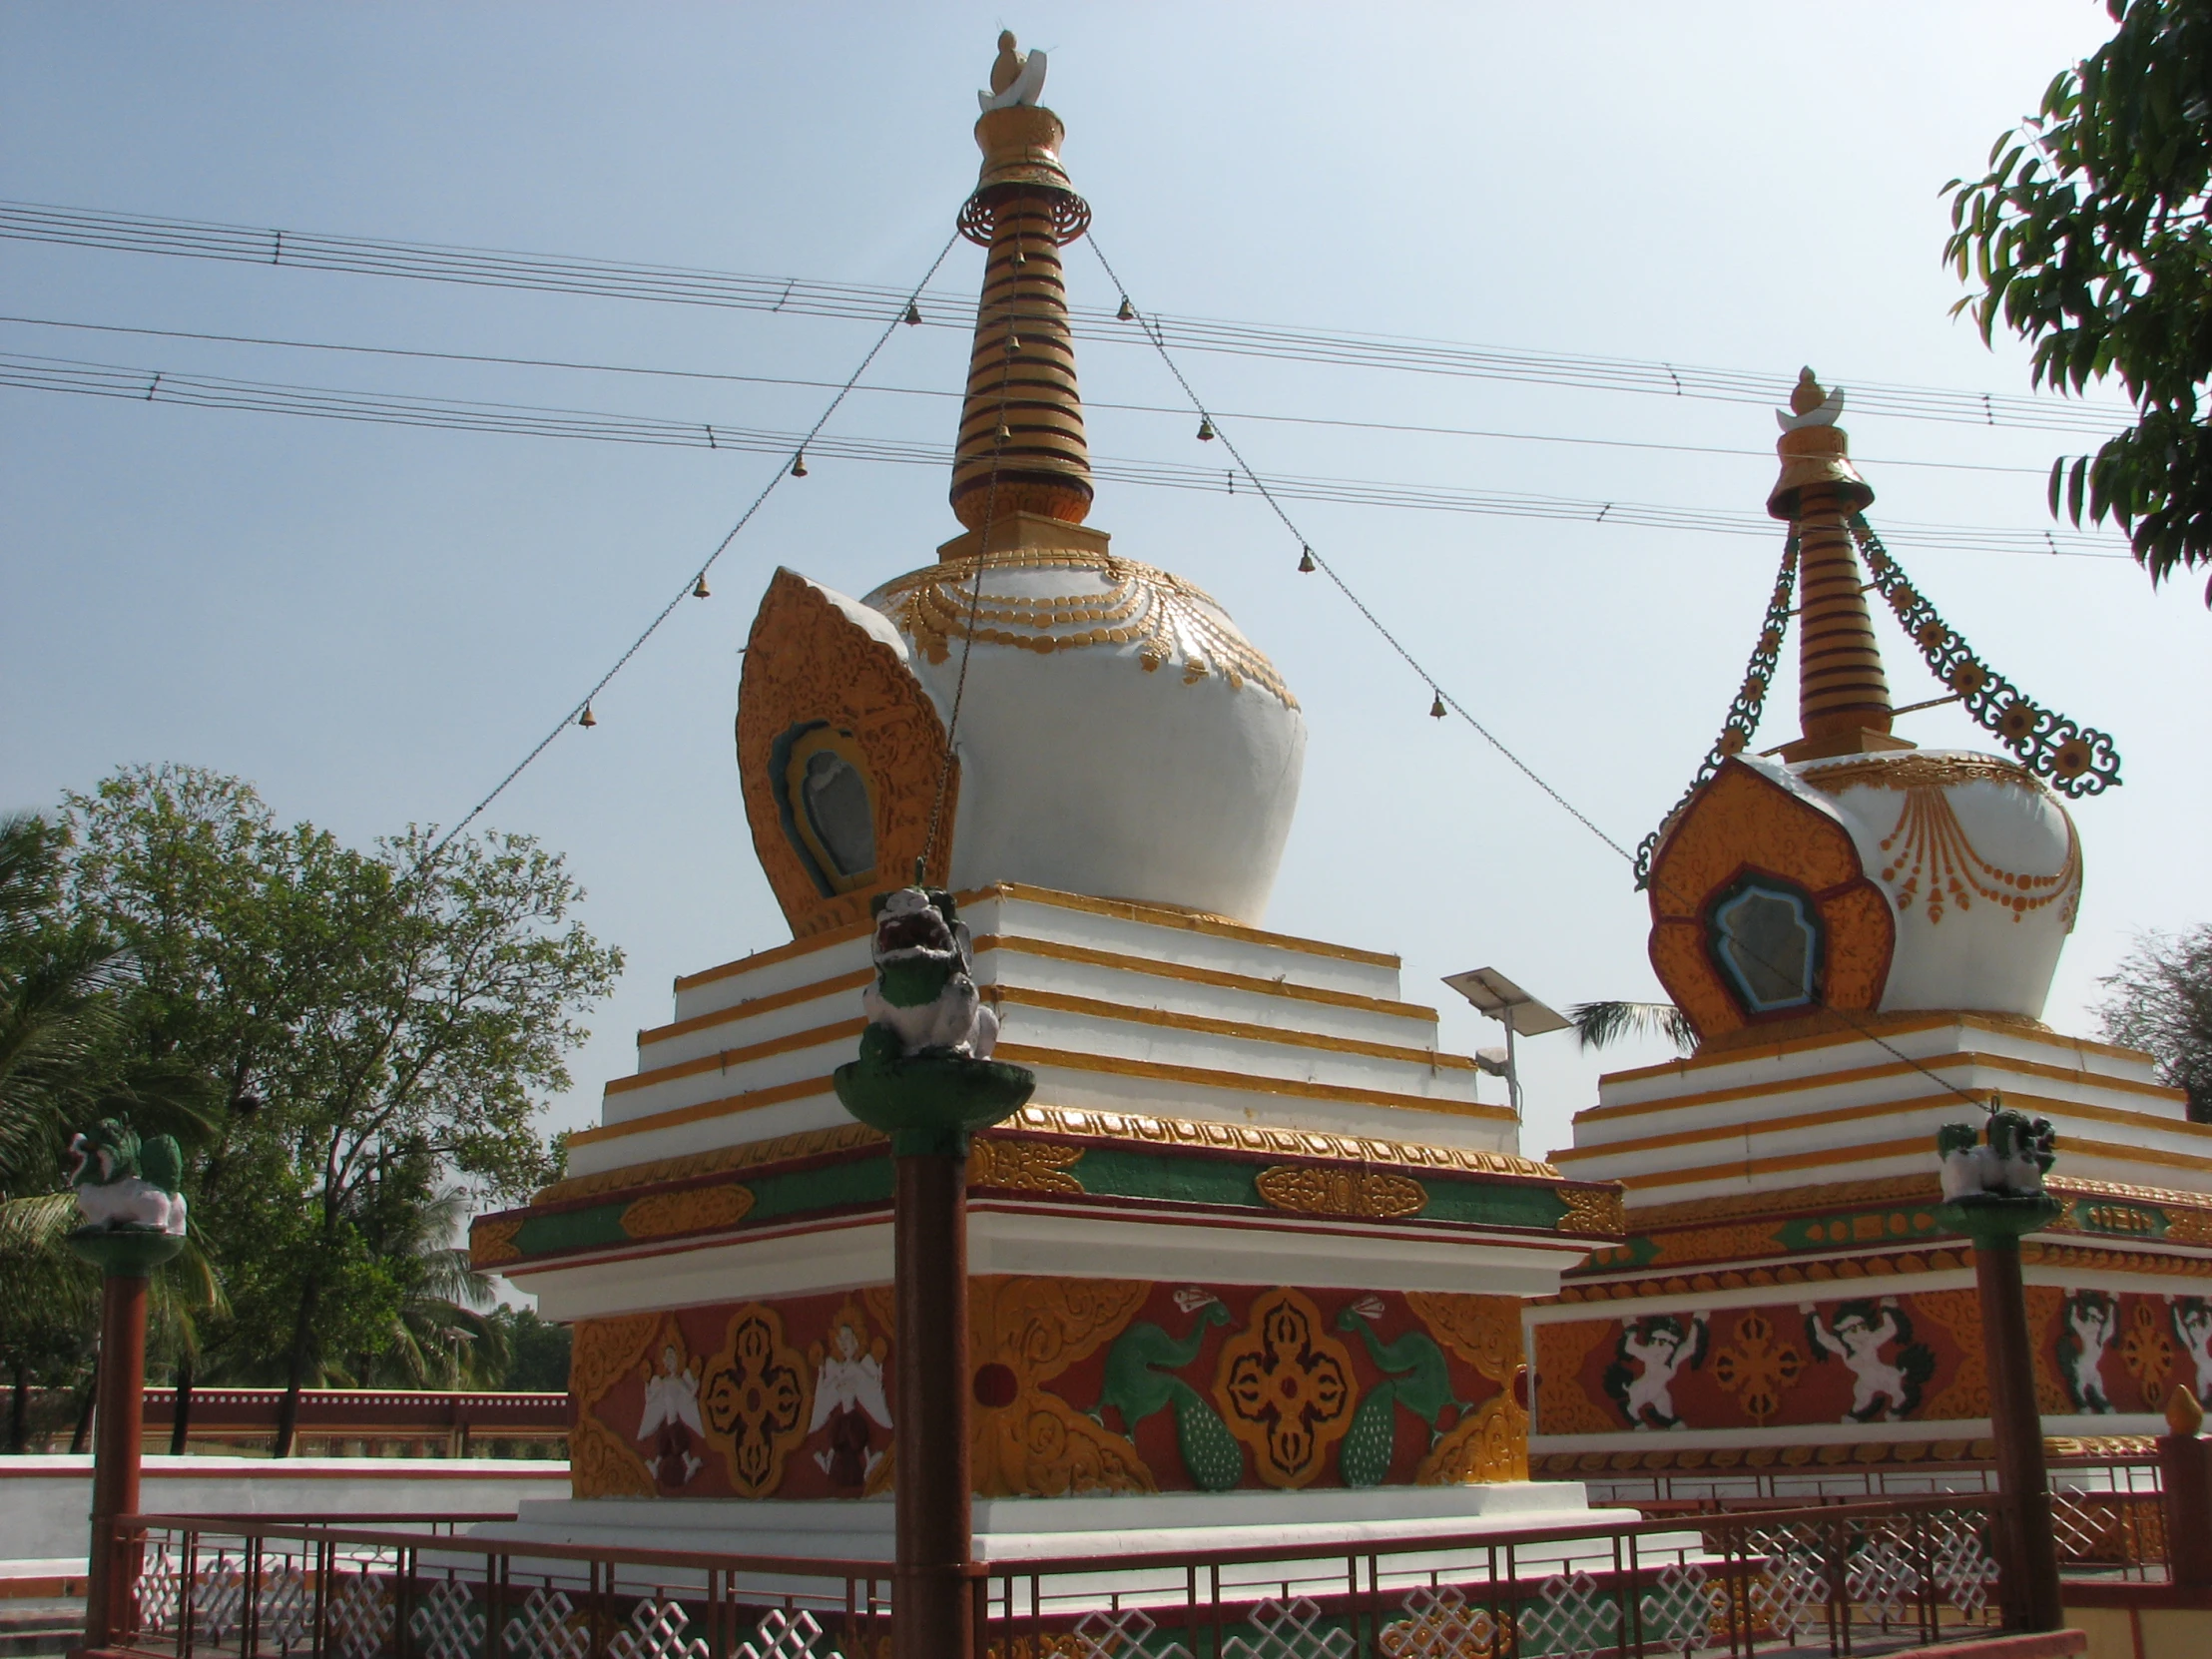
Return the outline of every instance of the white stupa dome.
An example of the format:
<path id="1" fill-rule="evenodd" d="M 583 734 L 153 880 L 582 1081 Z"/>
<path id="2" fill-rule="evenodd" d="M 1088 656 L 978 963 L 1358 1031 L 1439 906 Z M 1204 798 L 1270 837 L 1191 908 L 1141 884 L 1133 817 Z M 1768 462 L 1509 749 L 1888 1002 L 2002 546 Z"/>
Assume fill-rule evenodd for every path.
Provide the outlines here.
<path id="1" fill-rule="evenodd" d="M 2058 798 L 2021 766 L 2005 758 L 1966 751 L 1910 750 L 1790 764 L 1786 771 L 1829 803 L 1850 832 L 1868 876 L 1881 887 L 1893 911 L 1896 941 L 1879 1011 L 1976 1010 L 2040 1019 L 2064 941 L 2075 923 L 2084 872 L 2073 822 Z"/>
<path id="2" fill-rule="evenodd" d="M 861 601 L 890 620 L 907 648 L 907 664 L 948 726 L 958 701 L 955 743 L 961 782 L 951 841 L 950 883 L 957 889 L 1004 880 L 1188 909 L 1257 924 L 1264 914 L 1297 803 L 1306 741 L 1304 717 L 1273 667 L 1209 594 L 1167 572 L 1087 546 L 1024 547 L 987 554 L 977 597 L 974 554 L 898 577 Z M 1096 544 L 1105 538 L 1067 525 L 1057 537 L 1039 525 L 1042 538 Z M 959 683 L 971 601 L 975 616 L 964 690 Z"/>

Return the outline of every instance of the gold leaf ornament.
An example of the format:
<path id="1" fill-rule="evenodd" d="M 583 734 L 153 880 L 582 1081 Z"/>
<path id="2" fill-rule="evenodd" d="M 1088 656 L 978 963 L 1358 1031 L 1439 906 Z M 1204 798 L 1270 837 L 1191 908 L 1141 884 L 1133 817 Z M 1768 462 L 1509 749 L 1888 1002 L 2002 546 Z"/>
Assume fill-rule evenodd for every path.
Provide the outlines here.
<path id="1" fill-rule="evenodd" d="M 650 1195 L 633 1202 L 622 1212 L 621 1227 L 631 1239 L 654 1239 L 731 1227 L 743 1219 L 755 1205 L 755 1194 L 745 1186 L 734 1184 Z"/>
<path id="2" fill-rule="evenodd" d="M 1255 1178 L 1260 1197 L 1272 1208 L 1296 1214 L 1373 1219 L 1404 1218 L 1418 1215 L 1428 1202 L 1424 1187 L 1412 1177 L 1369 1169 L 1333 1169 L 1310 1165 L 1283 1165 L 1267 1168 Z"/>

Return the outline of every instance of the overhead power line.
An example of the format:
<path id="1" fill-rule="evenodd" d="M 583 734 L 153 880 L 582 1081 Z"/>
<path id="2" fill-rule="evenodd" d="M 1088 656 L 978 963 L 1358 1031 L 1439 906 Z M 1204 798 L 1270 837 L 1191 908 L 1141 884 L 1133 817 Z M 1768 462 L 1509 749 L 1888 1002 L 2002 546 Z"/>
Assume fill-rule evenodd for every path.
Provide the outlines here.
<path id="1" fill-rule="evenodd" d="M 804 449 L 811 458 L 937 467 L 950 465 L 952 448 L 941 443 L 787 431 L 719 422 L 273 383 L 22 354 L 0 354 L 0 386 L 210 408 L 452 430 L 785 455 Z M 1272 473 L 1259 475 L 1256 483 L 1280 499 L 1763 537 L 1773 535 L 1774 523 L 1766 514 L 1351 478 Z M 1891 522 L 1887 531 L 1897 542 L 1941 550 L 2126 559 L 2108 540 L 2073 532 Z M 1102 481 L 1228 494 L 1257 487 L 1242 469 L 1129 457 L 1093 456 L 1092 475 Z"/>
<path id="2" fill-rule="evenodd" d="M 835 382 L 806 378 L 602 362 L 317 341 L 0 314 L 0 322 L 48 328 L 419 360 L 810 389 L 834 389 Z M 1226 410 L 1227 417 L 1240 420 L 1350 430 L 1687 454 L 1769 459 L 1772 448 L 1678 443 L 1270 412 Z M 2047 477 L 2048 467 L 1861 455 L 1864 465 Z M 853 392 L 959 402 L 965 391 L 938 387 L 859 385 Z M 1084 409 L 1166 415 L 1182 419 L 1184 407 L 1121 402 L 1085 397 Z"/>
<path id="3" fill-rule="evenodd" d="M 678 589 L 614 663 L 594 683 L 580 704 L 570 709 L 474 807 L 443 834 L 426 857 L 432 858 L 478 817 L 538 759 L 571 724 L 594 725 L 592 703 L 659 630 L 687 598 L 707 597 L 707 574 L 740 535 L 786 476 L 804 476 L 805 445 L 822 431 L 886 344 L 900 321 L 895 317 L 886 324 L 799 442 L 790 468 L 778 467 L 702 563 L 695 576 Z M 917 294 L 936 273 L 958 239 L 957 230 L 939 250 L 913 290 Z"/>
<path id="4" fill-rule="evenodd" d="M 917 295 L 883 286 L 159 218 L 49 205 L 0 202 L 0 237 L 99 249 L 596 296 L 882 322 L 916 299 L 925 324 L 966 329 L 972 325 L 974 298 L 938 292 Z M 1322 364 L 1771 406 L 1793 374 L 1149 313 L 1146 326 L 1174 347 Z M 2133 418 L 2126 405 L 1863 381 L 1849 383 L 1854 410 L 1913 419 L 2075 433 L 2105 433 Z M 1085 339 L 1147 343 L 1111 308 L 1073 306 L 1069 315 L 1075 334 Z"/>

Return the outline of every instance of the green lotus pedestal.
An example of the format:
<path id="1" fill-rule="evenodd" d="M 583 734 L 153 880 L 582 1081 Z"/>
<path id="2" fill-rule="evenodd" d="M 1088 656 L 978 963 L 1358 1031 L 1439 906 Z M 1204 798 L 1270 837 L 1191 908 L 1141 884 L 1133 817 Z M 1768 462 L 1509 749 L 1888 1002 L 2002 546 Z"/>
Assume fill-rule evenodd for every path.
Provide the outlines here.
<path id="1" fill-rule="evenodd" d="M 890 1135 L 895 1167 L 894 1250 L 894 1445 L 895 1559 L 892 1622 L 893 1659 L 950 1659 L 975 1653 L 972 1567 L 965 1172 L 970 1136 L 1018 1110 L 1034 1089 L 1034 1075 L 1022 1067 L 942 1051 L 903 1055 L 892 1032 L 871 1024 L 861 1037 L 859 1058 L 835 1070 L 837 1097 L 855 1118 Z"/>
<path id="2" fill-rule="evenodd" d="M 143 1548 L 138 1539 L 118 1535 L 116 1517 L 139 1512 L 146 1312 L 148 1274 L 183 1250 L 185 1237 L 148 1227 L 83 1227 L 66 1236 L 71 1249 L 103 1273 L 102 1333 L 96 1387 L 97 1411 L 86 1616 L 85 1651 L 109 1650 L 130 1624 L 130 1600 Z"/>
<path id="3" fill-rule="evenodd" d="M 2062 1622 L 2054 1531 L 2020 1263 L 2019 1238 L 2052 1224 L 2063 1206 L 2043 1194 L 2013 1196 L 1981 1194 L 1943 1204 L 1935 1212 L 1941 1226 L 1972 1238 L 2000 1494 L 2006 1499 L 2007 1524 L 2000 1528 L 2000 1596 L 2007 1628 L 2035 1631 L 2059 1629 Z"/>

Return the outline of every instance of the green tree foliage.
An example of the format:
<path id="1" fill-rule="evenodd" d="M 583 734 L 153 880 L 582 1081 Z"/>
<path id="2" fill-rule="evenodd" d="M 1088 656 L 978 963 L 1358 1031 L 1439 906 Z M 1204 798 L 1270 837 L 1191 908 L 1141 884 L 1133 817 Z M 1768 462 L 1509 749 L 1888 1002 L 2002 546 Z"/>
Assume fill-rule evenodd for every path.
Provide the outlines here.
<path id="1" fill-rule="evenodd" d="M 284 1384 L 288 1395 L 279 1448 L 288 1450 L 299 1388 L 320 1383 L 495 1385 L 507 1369 L 509 1328 L 493 1317 L 490 1284 L 469 1269 L 458 1233 L 478 1201 L 519 1199 L 558 1171 L 558 1150 L 533 1125 L 544 1095 L 568 1086 L 563 1054 L 582 1039 L 581 1012 L 610 989 L 621 961 L 569 915 L 581 895 L 558 858 L 521 835 L 436 836 L 415 829 L 359 851 L 309 825 L 281 826 L 247 784 L 190 768 L 130 768 L 68 803 L 66 824 L 44 828 L 43 905 L 109 951 L 111 979 L 92 987 L 108 1025 L 87 1050 L 110 1053 L 120 1076 L 197 1079 L 205 1100 L 200 1133 L 188 1139 L 187 1197 L 229 1301 L 154 1345 L 187 1391 L 196 1378 Z M 40 1097 L 47 1139 L 84 1115 L 54 1080 Z M 15 1344 L 1 1325 L 0 1340 L 30 1368 L 36 1344 Z M 25 1139 L 26 1168 L 44 1154 Z M 68 1084 L 95 1099 L 94 1081 Z"/>
<path id="2" fill-rule="evenodd" d="M 567 1327 L 545 1321 L 534 1310 L 503 1307 L 492 1309 L 489 1322 L 500 1330 L 508 1359 L 497 1385 L 505 1389 L 559 1392 L 568 1388 L 571 1353 L 571 1332 Z"/>
<path id="3" fill-rule="evenodd" d="M 2142 935 L 2114 972 L 2098 981 L 2112 994 L 2099 1008 L 2106 1037 L 2115 1043 L 2146 1050 L 2156 1057 L 2161 1082 L 2186 1091 L 2190 1118 L 2212 1124 L 2212 923 L 2175 935 L 2154 932 Z"/>
<path id="4" fill-rule="evenodd" d="M 2212 436 L 2202 398 L 2212 371 L 2212 226 L 2206 218 L 2212 175 L 2212 0 L 2107 0 L 2118 31 L 2095 55 L 2055 76 L 2036 115 L 1997 140 L 1982 179 L 1949 183 L 1953 230 L 1943 254 L 1972 291 L 1959 301 L 1988 340 L 1999 321 L 2033 344 L 2033 381 L 2077 394 L 2092 380 L 2116 373 L 2137 408 L 2138 420 L 2090 456 L 2057 459 L 2049 480 L 2051 512 L 2121 524 L 2155 585 L 2181 568 L 2212 564 Z"/>

